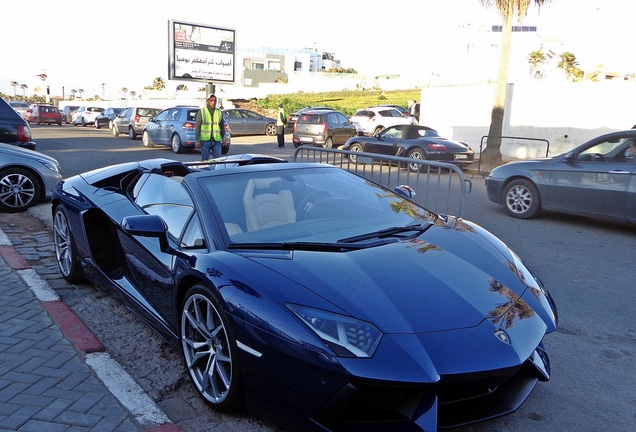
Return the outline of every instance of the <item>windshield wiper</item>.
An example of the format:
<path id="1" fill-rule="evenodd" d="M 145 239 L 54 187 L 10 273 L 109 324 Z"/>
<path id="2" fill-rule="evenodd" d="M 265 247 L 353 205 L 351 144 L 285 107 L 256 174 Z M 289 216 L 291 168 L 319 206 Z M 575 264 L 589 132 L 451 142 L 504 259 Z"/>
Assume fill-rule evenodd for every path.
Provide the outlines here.
<path id="1" fill-rule="evenodd" d="M 383 239 L 384 238 L 389 237 L 408 232 L 414 232 L 413 236 L 409 236 L 406 238 L 412 238 L 417 236 L 428 229 L 433 224 L 429 223 L 423 224 L 415 224 L 397 227 L 392 227 L 356 236 L 345 238 L 338 240 L 337 243 L 354 243 L 375 238 Z"/>
<path id="2" fill-rule="evenodd" d="M 245 249 L 268 250 L 293 250 L 316 251 L 330 251 L 337 252 L 367 248 L 370 245 L 361 245 L 341 243 L 305 242 L 270 242 L 268 243 L 232 243 L 228 244 L 228 249 Z"/>

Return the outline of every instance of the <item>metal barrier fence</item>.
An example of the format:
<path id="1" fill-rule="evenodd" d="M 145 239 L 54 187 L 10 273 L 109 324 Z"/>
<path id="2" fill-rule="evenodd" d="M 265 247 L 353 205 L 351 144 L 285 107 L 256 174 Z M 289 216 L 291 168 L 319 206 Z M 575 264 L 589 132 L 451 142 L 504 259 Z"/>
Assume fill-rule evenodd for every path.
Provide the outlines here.
<path id="1" fill-rule="evenodd" d="M 369 153 L 324 148 L 312 146 L 299 146 L 293 154 L 293 160 L 297 162 L 307 162 L 331 164 L 352 172 L 388 188 L 393 188 L 400 185 L 405 184 L 414 189 L 416 194 L 413 200 L 433 212 L 455 215 L 461 217 L 464 211 L 466 194 L 470 192 L 472 185 L 471 181 L 466 179 L 461 169 L 452 164 L 393 156 L 387 156 Z"/>
<path id="2" fill-rule="evenodd" d="M 546 139 L 532 138 L 525 137 L 509 136 L 495 136 L 487 135 L 482 137 L 480 143 L 480 150 L 479 154 L 480 156 L 478 162 L 477 174 L 484 175 L 481 171 L 481 156 L 484 150 L 484 140 L 488 138 L 502 139 L 521 140 L 529 141 L 534 142 L 542 142 L 546 144 L 546 152 L 545 157 L 549 157 L 550 146 L 550 142 Z"/>

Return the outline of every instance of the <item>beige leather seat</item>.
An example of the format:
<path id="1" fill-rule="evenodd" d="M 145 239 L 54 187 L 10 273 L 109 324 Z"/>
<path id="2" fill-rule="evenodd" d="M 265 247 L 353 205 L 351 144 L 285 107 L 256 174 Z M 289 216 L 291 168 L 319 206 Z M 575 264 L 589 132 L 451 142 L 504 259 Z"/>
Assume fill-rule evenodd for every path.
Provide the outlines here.
<path id="1" fill-rule="evenodd" d="M 294 205 L 293 196 L 290 190 L 281 188 L 281 180 L 275 179 L 252 179 L 248 180 L 243 197 L 243 201 L 246 219 L 246 224 L 248 231 L 252 231 L 288 223 L 295 222 L 296 218 L 296 211 Z"/>

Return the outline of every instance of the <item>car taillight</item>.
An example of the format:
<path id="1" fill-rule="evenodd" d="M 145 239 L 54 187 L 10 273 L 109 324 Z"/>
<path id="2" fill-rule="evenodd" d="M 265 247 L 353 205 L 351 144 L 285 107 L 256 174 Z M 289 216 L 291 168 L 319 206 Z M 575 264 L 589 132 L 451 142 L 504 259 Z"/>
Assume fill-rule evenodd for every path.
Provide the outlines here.
<path id="1" fill-rule="evenodd" d="M 186 122 L 182 125 L 182 129 L 194 129 L 196 128 L 196 124 L 191 122 Z"/>
<path id="2" fill-rule="evenodd" d="M 22 125 L 18 126 L 18 142 L 27 142 L 31 141 L 31 137 L 30 128 Z"/>
<path id="3" fill-rule="evenodd" d="M 429 143 L 428 146 L 431 150 L 436 150 L 438 151 L 443 150 L 447 150 L 447 147 L 442 144 L 436 143 Z"/>
<path id="4" fill-rule="evenodd" d="M 135 117 L 135 122 L 139 122 L 141 118 L 141 116 L 137 114 Z"/>
<path id="5" fill-rule="evenodd" d="M 320 133 L 325 133 L 327 131 L 327 127 L 326 122 L 323 122 L 322 125 L 322 129 Z"/>

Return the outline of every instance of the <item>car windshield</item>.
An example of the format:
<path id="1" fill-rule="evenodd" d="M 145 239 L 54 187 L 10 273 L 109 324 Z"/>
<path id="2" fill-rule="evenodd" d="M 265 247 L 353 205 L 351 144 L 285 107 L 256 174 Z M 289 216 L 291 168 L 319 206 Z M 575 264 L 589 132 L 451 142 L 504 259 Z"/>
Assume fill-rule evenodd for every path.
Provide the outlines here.
<path id="1" fill-rule="evenodd" d="M 210 199 L 216 206 L 232 243 L 336 243 L 351 239 L 358 241 L 390 235 L 402 238 L 410 236 L 423 226 L 427 226 L 436 216 L 401 196 L 391 191 L 344 170 L 316 167 L 254 173 L 233 173 L 229 175 L 203 177 L 199 180 Z"/>

